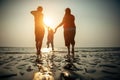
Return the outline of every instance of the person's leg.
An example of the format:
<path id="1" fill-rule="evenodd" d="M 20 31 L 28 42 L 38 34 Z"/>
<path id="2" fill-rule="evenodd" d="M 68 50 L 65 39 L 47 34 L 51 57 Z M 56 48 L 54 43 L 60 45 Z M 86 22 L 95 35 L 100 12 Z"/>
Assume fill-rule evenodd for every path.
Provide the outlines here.
<path id="1" fill-rule="evenodd" d="M 72 41 L 70 41 L 72 45 L 72 53 L 71 51 L 72 55 L 72 58 L 76 57 L 75 56 L 74 50 L 75 42 L 74 37 L 75 39 L 76 29 L 75 29 L 71 31 L 71 39 L 70 40 Z"/>
<path id="2" fill-rule="evenodd" d="M 39 54 L 40 58 L 42 58 L 41 49 L 42 45 L 42 41 L 40 41 L 39 44 Z"/>
<path id="3" fill-rule="evenodd" d="M 36 54 L 38 59 L 39 57 L 39 40 L 38 33 L 36 31 L 35 35 L 36 47 L 36 49 L 37 53 Z"/>
<path id="4" fill-rule="evenodd" d="M 41 48 L 42 44 L 41 40 L 37 40 L 36 43 L 37 54 L 37 58 L 41 58 L 42 57 L 41 52 Z"/>
<path id="5" fill-rule="evenodd" d="M 69 30 L 65 29 L 67 30 L 64 30 L 64 34 L 65 46 L 67 47 L 68 51 L 67 57 L 69 61 L 70 59 L 70 40 L 69 36 L 70 38 Z"/>
<path id="6" fill-rule="evenodd" d="M 39 35 L 39 55 L 41 59 L 42 57 L 41 49 L 42 47 L 42 43 L 44 35 L 44 31 L 43 29 Z"/>
<path id="7" fill-rule="evenodd" d="M 53 40 L 51 43 L 52 51 L 54 51 L 54 47 Z"/>
<path id="8" fill-rule="evenodd" d="M 69 60 L 70 57 L 70 46 L 67 46 L 68 51 L 68 55 L 67 56 Z"/>
<path id="9" fill-rule="evenodd" d="M 49 48 L 49 42 L 47 40 L 47 48 Z"/>
<path id="10" fill-rule="evenodd" d="M 72 57 L 73 59 L 75 55 L 74 52 L 74 45 L 72 45 Z"/>
<path id="11" fill-rule="evenodd" d="M 37 40 L 36 43 L 36 48 L 37 52 L 36 55 L 37 53 L 37 58 L 39 58 L 39 45 Z"/>

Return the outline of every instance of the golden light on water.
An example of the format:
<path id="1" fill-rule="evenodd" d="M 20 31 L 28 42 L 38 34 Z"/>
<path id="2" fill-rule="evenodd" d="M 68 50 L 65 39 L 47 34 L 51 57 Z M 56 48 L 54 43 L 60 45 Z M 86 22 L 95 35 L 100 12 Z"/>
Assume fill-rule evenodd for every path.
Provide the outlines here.
<path id="1" fill-rule="evenodd" d="M 49 48 L 43 48 L 42 47 L 41 52 L 49 52 L 53 49 Z"/>
<path id="2" fill-rule="evenodd" d="M 69 73 L 67 72 L 63 72 L 65 76 L 69 76 Z"/>

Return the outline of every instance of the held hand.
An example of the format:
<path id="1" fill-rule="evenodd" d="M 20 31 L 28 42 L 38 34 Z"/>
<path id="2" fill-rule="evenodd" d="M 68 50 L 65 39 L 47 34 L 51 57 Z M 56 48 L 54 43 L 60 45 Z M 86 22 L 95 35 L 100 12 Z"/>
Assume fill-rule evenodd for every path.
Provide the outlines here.
<path id="1" fill-rule="evenodd" d="M 56 26 L 54 33 L 56 33 L 57 29 L 57 28 Z"/>

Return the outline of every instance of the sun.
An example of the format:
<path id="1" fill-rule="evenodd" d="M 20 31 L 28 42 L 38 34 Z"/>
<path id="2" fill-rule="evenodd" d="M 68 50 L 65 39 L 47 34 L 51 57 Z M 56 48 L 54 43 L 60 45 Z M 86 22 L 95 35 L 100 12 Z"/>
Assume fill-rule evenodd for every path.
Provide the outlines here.
<path id="1" fill-rule="evenodd" d="M 53 28 L 53 20 L 49 17 L 44 17 L 44 22 L 47 27 L 49 27 Z"/>

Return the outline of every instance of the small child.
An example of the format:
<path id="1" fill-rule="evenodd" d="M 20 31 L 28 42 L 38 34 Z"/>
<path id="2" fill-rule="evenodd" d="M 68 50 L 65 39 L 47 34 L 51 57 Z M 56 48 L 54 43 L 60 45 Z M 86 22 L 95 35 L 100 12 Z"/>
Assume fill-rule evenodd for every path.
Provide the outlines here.
<path id="1" fill-rule="evenodd" d="M 54 32 L 52 28 L 48 27 L 48 31 L 47 42 L 47 48 L 49 48 L 49 44 L 51 44 L 52 50 L 54 50 L 54 41 L 53 43 L 54 39 Z"/>

